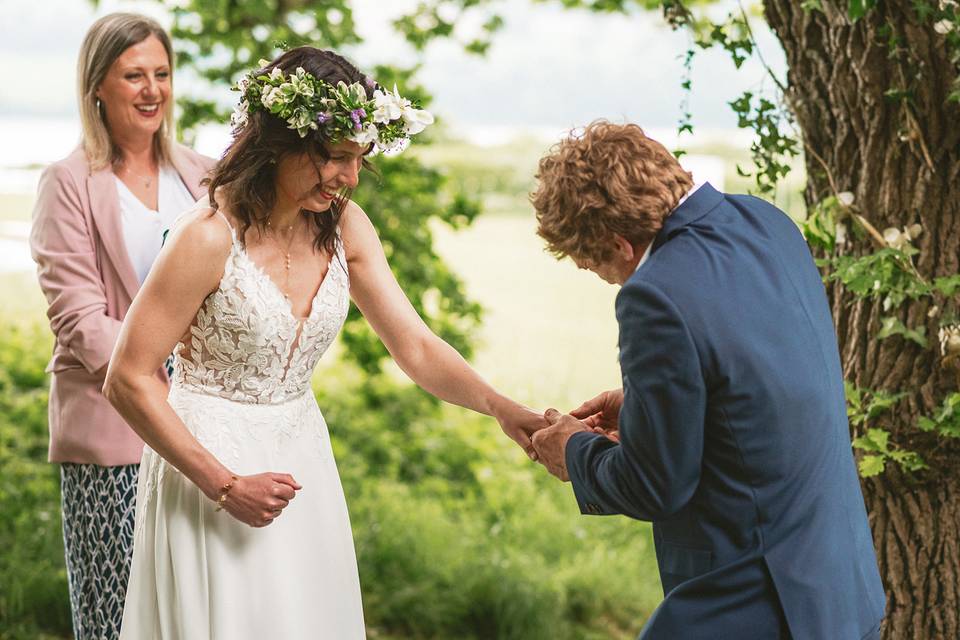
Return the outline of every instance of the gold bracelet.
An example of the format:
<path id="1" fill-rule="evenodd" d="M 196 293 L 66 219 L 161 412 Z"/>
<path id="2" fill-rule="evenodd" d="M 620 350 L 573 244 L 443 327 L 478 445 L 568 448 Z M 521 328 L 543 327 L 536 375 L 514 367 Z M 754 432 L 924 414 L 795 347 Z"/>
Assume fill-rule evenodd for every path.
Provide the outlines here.
<path id="1" fill-rule="evenodd" d="M 217 505 L 215 511 L 219 511 L 223 510 L 225 503 L 226 498 L 229 492 L 232 488 L 234 482 L 238 480 L 237 475 L 231 475 L 231 481 L 225 484 L 220 490 L 220 494 L 218 499 L 216 503 Z"/>

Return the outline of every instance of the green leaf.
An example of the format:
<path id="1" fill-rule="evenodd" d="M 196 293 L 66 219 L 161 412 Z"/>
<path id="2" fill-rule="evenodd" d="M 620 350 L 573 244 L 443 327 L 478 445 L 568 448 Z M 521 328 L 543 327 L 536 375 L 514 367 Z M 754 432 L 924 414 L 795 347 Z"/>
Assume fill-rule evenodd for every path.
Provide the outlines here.
<path id="1" fill-rule="evenodd" d="M 868 10 L 875 6 L 877 0 L 849 0 L 848 9 L 848 15 L 854 22 L 864 16 Z"/>
<path id="2" fill-rule="evenodd" d="M 883 472 L 885 467 L 885 461 L 883 457 L 879 455 L 868 455 L 861 458 L 858 467 L 861 476 L 866 478 L 876 476 Z"/>
<path id="3" fill-rule="evenodd" d="M 894 335 L 900 335 L 905 339 L 913 341 L 922 347 L 927 349 L 928 343 L 925 335 L 926 327 L 920 327 L 916 329 L 909 329 L 898 319 L 894 317 L 886 317 L 881 319 L 881 329 L 877 337 L 881 340 L 885 339 Z"/>

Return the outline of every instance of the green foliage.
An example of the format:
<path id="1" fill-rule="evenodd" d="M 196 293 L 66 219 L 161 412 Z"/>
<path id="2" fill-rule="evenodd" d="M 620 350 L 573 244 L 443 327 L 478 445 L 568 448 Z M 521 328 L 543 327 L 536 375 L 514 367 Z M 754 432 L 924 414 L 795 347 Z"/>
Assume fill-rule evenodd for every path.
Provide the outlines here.
<path id="1" fill-rule="evenodd" d="M 905 450 L 890 443 L 888 430 L 880 427 L 868 427 L 863 434 L 853 440 L 853 446 L 865 453 L 859 459 L 858 467 L 862 477 L 871 477 L 883 472 L 887 461 L 897 462 L 905 471 L 913 472 L 928 468 L 926 464 L 916 452 Z M 897 403 L 909 394 L 905 393 L 892 394 L 884 391 L 872 391 L 858 388 L 850 382 L 845 382 L 848 418 L 852 427 L 862 427 L 873 423 L 881 416 L 888 413 Z"/>
<path id="2" fill-rule="evenodd" d="M 926 338 L 926 328 L 922 326 L 912 329 L 906 327 L 902 321 L 895 317 L 889 316 L 881 319 L 881 328 L 877 335 L 878 339 L 882 340 L 894 335 L 899 335 L 906 339 L 914 342 L 924 349 L 928 346 L 928 342 Z"/>
<path id="3" fill-rule="evenodd" d="M 431 329 L 468 358 L 472 350 L 470 338 L 481 317 L 481 308 L 467 298 L 461 281 L 436 254 L 428 221 L 433 217 L 455 228 L 469 225 L 480 212 L 475 202 L 461 195 L 438 196 L 446 180 L 437 170 L 427 168 L 414 158 L 404 156 L 394 158 L 378 157 L 372 161 L 379 176 L 365 176 L 353 197 L 367 211 L 379 233 L 387 260 L 409 299 Z M 377 337 L 362 318 L 356 306 L 351 308 L 342 338 L 350 356 L 371 374 L 379 371 L 387 352 Z"/>
<path id="4" fill-rule="evenodd" d="M 918 427 L 924 431 L 934 431 L 942 436 L 950 438 L 960 438 L 960 392 L 955 392 L 947 395 L 932 417 L 923 416 L 919 418 Z"/>
<path id="5" fill-rule="evenodd" d="M 324 375 L 318 382 L 318 398 L 329 423 L 354 526 L 367 623 L 380 636 L 411 638 L 515 638 L 519 640 L 631 637 L 661 597 L 655 584 L 637 577 L 656 574 L 648 526 L 622 519 L 580 518 L 571 490 L 528 461 L 492 420 L 452 407 L 437 408 L 423 391 L 382 376 L 357 386 L 348 369 L 339 369 L 336 382 Z"/>
<path id="6" fill-rule="evenodd" d="M 16 640 L 34 639 L 48 634 L 62 637 L 70 632 L 71 626 L 61 532 L 58 468 L 45 462 L 47 449 L 47 385 L 44 367 L 52 346 L 47 330 L 39 327 L 23 328 L 3 319 L 0 323 L 0 637 Z"/>
<path id="7" fill-rule="evenodd" d="M 187 70 L 214 85 L 232 85 L 240 75 L 254 67 L 260 58 L 273 59 L 282 49 L 308 44 L 316 46 L 335 47 L 358 42 L 350 3 L 345 0 L 325 0 L 321 3 L 308 0 L 292 0 L 281 2 L 209 2 L 205 0 L 158 0 L 171 11 L 174 19 L 171 31 L 177 53 L 177 66 L 180 71 Z M 211 120 L 227 122 L 232 105 L 228 108 L 209 102 L 181 96 L 179 102 L 183 110 L 179 123 L 182 130 L 190 130 L 198 124 Z"/>
<path id="8" fill-rule="evenodd" d="M 848 0 L 848 14 L 852 21 L 856 21 L 865 15 L 867 11 L 876 6 L 877 0 Z"/>
<path id="9" fill-rule="evenodd" d="M 756 96 L 748 91 L 729 103 L 738 118 L 738 126 L 752 130 L 757 137 L 751 144 L 751 153 L 756 169 L 754 174 L 759 193 L 772 195 L 775 191 L 777 183 L 790 172 L 789 158 L 798 155 L 799 151 L 797 139 L 782 131 L 782 126 L 786 119 L 785 111 L 776 103 L 762 96 Z M 738 166 L 738 174 L 745 176 L 752 175 Z"/>
<path id="10" fill-rule="evenodd" d="M 891 306 L 898 306 L 908 299 L 915 300 L 934 291 L 931 287 L 918 277 L 912 266 L 912 257 L 919 251 L 908 244 L 900 249 L 888 247 L 861 256 L 843 255 L 817 261 L 821 267 L 828 267 L 827 282 L 841 282 L 851 293 L 862 298 L 889 298 Z M 944 284 L 952 286 L 949 282 L 932 286 L 939 288 Z"/>
<path id="11" fill-rule="evenodd" d="M 805 238 L 812 247 L 823 249 L 828 254 L 832 253 L 836 244 L 837 225 L 843 214 L 841 206 L 836 196 L 831 195 L 809 208 L 807 216 L 801 226 Z"/>
<path id="12" fill-rule="evenodd" d="M 893 394 L 882 391 L 873 391 L 861 389 L 845 380 L 845 392 L 847 403 L 847 414 L 851 425 L 857 427 L 886 413 L 898 402 L 908 395 L 904 393 Z"/>
<path id="13" fill-rule="evenodd" d="M 889 434 L 886 430 L 878 428 L 872 428 L 867 430 L 866 434 L 854 439 L 853 446 L 865 452 L 858 464 L 860 475 L 864 477 L 869 477 L 877 475 L 883 472 L 887 461 L 891 460 L 899 464 L 903 470 L 913 472 L 929 468 L 916 452 L 903 450 L 894 446 L 889 443 Z"/>

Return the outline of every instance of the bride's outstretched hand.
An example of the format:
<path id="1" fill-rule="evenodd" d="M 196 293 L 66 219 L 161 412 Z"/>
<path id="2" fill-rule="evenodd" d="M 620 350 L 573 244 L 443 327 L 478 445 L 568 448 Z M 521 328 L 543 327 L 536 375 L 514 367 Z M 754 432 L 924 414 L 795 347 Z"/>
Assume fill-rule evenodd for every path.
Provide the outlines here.
<path id="1" fill-rule="evenodd" d="M 619 415 L 623 402 L 623 389 L 615 389 L 604 392 L 585 402 L 579 407 L 571 411 L 570 415 L 582 421 L 597 433 L 602 433 L 613 440 L 619 442 L 618 428 L 619 424 Z"/>
<path id="2" fill-rule="evenodd" d="M 537 460 L 537 454 L 531 442 L 530 436 L 535 432 L 548 426 L 548 423 L 542 414 L 512 401 L 507 401 L 502 408 L 497 411 L 495 415 L 504 433 L 518 444 L 526 453 L 531 460 Z"/>
<path id="3" fill-rule="evenodd" d="M 263 527 L 271 524 L 274 520 L 296 495 L 296 491 L 303 487 L 289 474 L 267 472 L 259 474 L 239 477 L 234 481 L 223 502 L 223 508 L 235 518 L 252 527 Z"/>

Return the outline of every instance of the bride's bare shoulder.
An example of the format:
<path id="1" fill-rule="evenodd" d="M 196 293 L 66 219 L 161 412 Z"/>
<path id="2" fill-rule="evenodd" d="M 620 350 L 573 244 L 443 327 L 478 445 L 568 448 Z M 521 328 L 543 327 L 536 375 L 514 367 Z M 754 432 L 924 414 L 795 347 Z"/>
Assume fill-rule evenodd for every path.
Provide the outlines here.
<path id="1" fill-rule="evenodd" d="M 191 253 L 208 254 L 221 254 L 226 255 L 232 244 L 233 235 L 230 228 L 236 223 L 228 220 L 228 216 L 210 207 L 201 206 L 184 213 L 176 220 L 171 229 L 166 243 L 170 245 L 172 250 L 183 249 L 190 249 Z"/>

